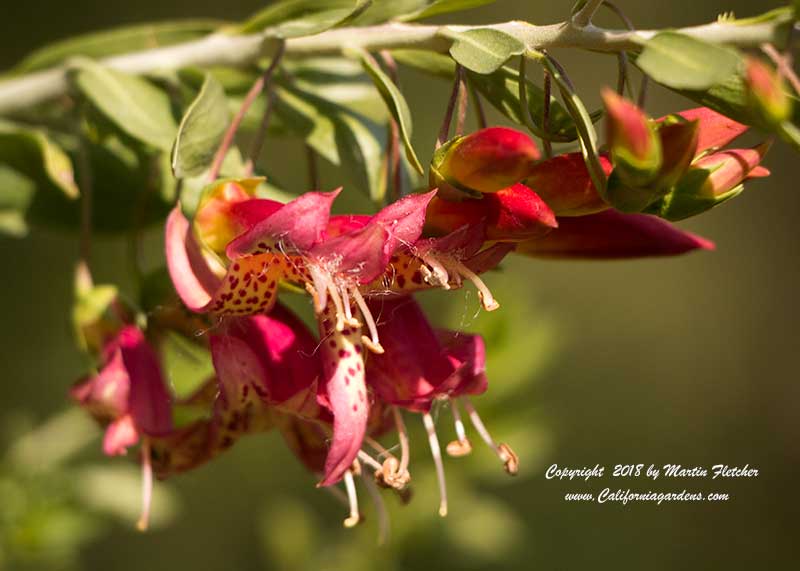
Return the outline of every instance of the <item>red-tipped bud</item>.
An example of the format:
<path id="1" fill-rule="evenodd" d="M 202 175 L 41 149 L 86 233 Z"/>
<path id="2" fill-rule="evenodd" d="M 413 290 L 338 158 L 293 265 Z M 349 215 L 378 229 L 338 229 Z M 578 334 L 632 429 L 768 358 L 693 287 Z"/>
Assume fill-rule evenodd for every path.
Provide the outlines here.
<path id="1" fill-rule="evenodd" d="M 725 146 L 748 130 L 747 126 L 705 107 L 700 107 L 682 111 L 675 114 L 666 116 L 657 120 L 658 123 L 673 123 L 680 120 L 679 117 L 687 121 L 698 121 L 699 127 L 696 154 L 701 154 L 711 149 L 717 149 Z"/>
<path id="2" fill-rule="evenodd" d="M 637 186 L 649 183 L 657 173 L 661 165 L 661 146 L 653 124 L 640 108 L 606 87 L 601 94 L 606 108 L 607 118 L 607 133 L 608 143 L 615 169 L 626 184 Z"/>
<path id="3" fill-rule="evenodd" d="M 218 253 L 223 253 L 227 244 L 240 233 L 247 229 L 246 221 L 235 213 L 235 205 L 250 200 L 254 195 L 257 187 L 263 180 L 259 178 L 228 180 L 213 184 L 204 190 L 194 217 L 194 229 L 202 244 Z M 270 201 L 264 201 L 275 205 L 276 210 L 281 203 Z"/>
<path id="4" fill-rule="evenodd" d="M 523 184 L 516 184 L 508 188 L 489 194 L 478 200 L 450 201 L 436 197 L 429 203 L 426 218 L 426 232 L 435 235 L 443 235 L 448 234 L 465 225 L 474 225 L 485 223 L 486 239 L 500 241 L 517 241 L 544 235 L 557 226 L 555 215 L 545 202 L 533 191 Z"/>
<path id="5" fill-rule="evenodd" d="M 713 243 L 695 235 L 685 232 L 654 216 L 639 214 L 624 214 L 610 209 L 596 214 L 580 217 L 559 218 L 559 228 L 543 238 L 525 241 L 517 245 L 516 252 L 533 257 L 577 259 L 612 259 L 678 255 L 697 249 L 714 249 Z"/>
<path id="6" fill-rule="evenodd" d="M 537 164 L 531 171 L 524 183 L 536 192 L 558 216 L 580 216 L 597 212 L 608 208 L 591 181 L 587 167 L 581 153 L 570 153 L 557 156 Z M 607 177 L 610 173 L 613 167 L 607 156 L 601 155 L 598 159 Z"/>
<path id="7" fill-rule="evenodd" d="M 768 123 L 777 124 L 789 118 L 792 110 L 792 103 L 785 90 L 783 81 L 778 73 L 760 60 L 755 58 L 746 58 L 745 79 L 748 89 L 748 94 L 751 104 Z"/>
<path id="8" fill-rule="evenodd" d="M 658 133 L 662 149 L 662 165 L 657 178 L 656 185 L 661 188 L 670 188 L 683 176 L 696 155 L 698 143 L 700 122 L 694 121 L 670 123 L 662 123 L 659 127 Z"/>
<path id="9" fill-rule="evenodd" d="M 768 142 L 751 149 L 733 149 L 715 153 L 698 160 L 681 179 L 667 197 L 647 210 L 669 220 L 680 220 L 706 211 L 739 194 L 743 189 L 742 184 L 746 179 L 766 176 L 769 172 L 759 165 L 770 146 Z"/>
<path id="10" fill-rule="evenodd" d="M 457 137 L 448 142 L 436 152 L 431 164 L 430 177 L 431 188 L 436 187 L 442 189 L 450 186 L 459 191 L 474 195 L 499 191 L 520 181 L 527 176 L 534 164 L 540 157 L 540 152 L 533 140 L 526 134 L 513 129 L 502 127 L 490 127 L 475 132 L 463 137 Z"/>

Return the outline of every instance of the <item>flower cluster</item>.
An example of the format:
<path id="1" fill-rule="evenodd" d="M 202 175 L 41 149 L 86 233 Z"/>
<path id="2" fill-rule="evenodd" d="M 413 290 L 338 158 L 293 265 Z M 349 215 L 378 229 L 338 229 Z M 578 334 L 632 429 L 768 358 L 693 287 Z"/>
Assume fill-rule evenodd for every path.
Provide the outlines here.
<path id="1" fill-rule="evenodd" d="M 451 457 L 470 453 L 472 447 L 460 412 L 464 410 L 478 434 L 513 476 L 519 469 L 519 460 L 510 446 L 493 439 L 469 398 L 487 391 L 486 348 L 480 335 L 434 328 L 412 295 L 425 289 L 454 290 L 470 282 L 487 312 L 500 308 L 482 276 L 510 254 L 555 258 L 619 258 L 672 255 L 714 247 L 709 241 L 680 230 L 664 220 L 694 215 L 739 193 L 744 179 L 767 174 L 758 164 L 766 148 L 719 150 L 745 131 L 745 127 L 707 109 L 694 109 L 652 121 L 632 104 L 611 93 L 605 94 L 609 127 L 608 152 L 599 158 L 608 180 L 608 188 L 596 189 L 579 152 L 544 159 L 529 136 L 509 128 L 493 127 L 450 140 L 436 152 L 431 165 L 430 190 L 401 198 L 373 215 L 332 215 L 331 209 L 341 189 L 330 192 L 308 191 L 286 204 L 255 196 L 260 179 L 222 180 L 208 187 L 190 221 L 177 206 L 166 221 L 166 257 L 170 277 L 183 307 L 169 325 L 150 322 L 146 334 L 129 320 L 107 330 L 99 345 L 100 371 L 74 388 L 72 396 L 106 426 L 104 452 L 117 455 L 141 440 L 147 507 L 152 474 L 162 478 L 202 465 L 233 445 L 241 436 L 276 429 L 302 462 L 320 477 L 320 487 L 343 482 L 351 504 L 347 527 L 360 521 L 354 476 L 406 495 L 411 478 L 406 418 L 421 416 L 440 484 L 440 515 L 448 513 L 442 452 L 431 411 L 436 401 L 450 407 L 456 438 L 444 448 Z M 171 397 L 157 355 L 159 328 L 176 326 L 192 332 L 191 315 L 200 316 L 209 334 L 193 337 L 211 352 L 215 375 L 187 402 Z M 310 294 L 316 333 L 278 300 L 286 289 Z M 173 408 L 190 402 L 208 413 L 181 426 L 173 421 Z M 377 441 L 389 434 L 400 443 L 395 455 Z"/>

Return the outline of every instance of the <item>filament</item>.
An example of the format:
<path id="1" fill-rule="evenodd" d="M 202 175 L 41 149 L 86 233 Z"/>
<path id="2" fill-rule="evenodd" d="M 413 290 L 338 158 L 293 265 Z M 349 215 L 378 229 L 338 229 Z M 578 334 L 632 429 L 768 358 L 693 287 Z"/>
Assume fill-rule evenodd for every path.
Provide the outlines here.
<path id="1" fill-rule="evenodd" d="M 471 443 L 467 437 L 464 424 L 461 417 L 457 402 L 456 400 L 450 400 L 450 406 L 454 421 L 457 438 L 457 440 L 449 443 L 446 448 L 447 453 L 451 456 L 456 457 L 464 456 L 470 453 L 472 449 Z"/>
<path id="2" fill-rule="evenodd" d="M 141 451 L 142 463 L 142 509 L 140 517 L 137 523 L 137 527 L 139 531 L 146 531 L 149 526 L 150 512 L 152 500 L 153 480 L 153 473 L 152 469 L 150 443 L 148 438 L 145 435 L 142 439 Z"/>
<path id="3" fill-rule="evenodd" d="M 409 440 L 407 430 L 401 414 L 397 407 L 392 407 L 393 414 L 401 449 L 401 453 L 399 469 L 400 473 L 406 472 L 408 469 L 410 454 Z"/>
<path id="4" fill-rule="evenodd" d="M 377 327 L 373 316 L 359 290 L 355 286 L 352 290 L 353 297 L 361 313 L 371 337 L 362 336 L 362 341 L 367 348 L 374 353 L 379 354 L 385 353 L 380 343 Z"/>
<path id="5" fill-rule="evenodd" d="M 480 277 L 462 263 L 454 260 L 453 267 L 459 274 L 473 283 L 477 289 L 482 305 L 486 311 L 494 311 L 500 307 L 499 303 L 494 298 L 490 290 L 489 289 Z"/>
<path id="6" fill-rule="evenodd" d="M 378 526 L 378 544 L 383 545 L 387 542 L 390 532 L 390 522 L 385 503 L 375 482 L 369 477 L 362 473 L 362 480 L 374 504 L 377 516 Z"/>
<path id="7" fill-rule="evenodd" d="M 461 399 L 473 425 L 487 445 L 494 450 L 497 455 L 504 464 L 505 471 L 512 475 L 516 475 L 518 471 L 519 465 L 518 457 L 510 447 L 510 446 L 504 443 L 496 443 L 488 431 L 470 400 L 466 396 Z"/>
<path id="8" fill-rule="evenodd" d="M 343 521 L 345 527 L 351 528 L 358 524 L 360 520 L 357 495 L 352 470 L 348 470 L 343 477 L 348 499 L 350 510 L 350 516 Z"/>
<path id="9" fill-rule="evenodd" d="M 446 484 L 442 456 L 433 420 L 430 413 L 423 413 L 423 419 L 424 425 L 428 435 L 429 443 L 436 470 L 440 496 L 439 516 L 446 517 L 448 511 Z"/>

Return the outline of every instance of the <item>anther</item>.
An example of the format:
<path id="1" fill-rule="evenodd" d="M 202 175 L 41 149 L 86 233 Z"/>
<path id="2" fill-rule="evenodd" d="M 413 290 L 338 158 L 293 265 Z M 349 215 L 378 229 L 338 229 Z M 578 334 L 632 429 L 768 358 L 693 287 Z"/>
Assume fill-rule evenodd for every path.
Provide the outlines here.
<path id="1" fill-rule="evenodd" d="M 430 413 L 423 413 L 423 422 L 428 435 L 429 443 L 436 470 L 440 496 L 439 516 L 444 517 L 448 514 L 448 507 L 446 485 L 443 462 L 440 448 L 433 420 Z"/>
<path id="2" fill-rule="evenodd" d="M 465 429 L 456 400 L 450 400 L 450 405 L 453 417 L 457 436 L 457 440 L 450 442 L 446 447 L 447 454 L 453 457 L 458 457 L 465 456 L 471 453 L 472 447 L 470 442 L 466 435 Z"/>

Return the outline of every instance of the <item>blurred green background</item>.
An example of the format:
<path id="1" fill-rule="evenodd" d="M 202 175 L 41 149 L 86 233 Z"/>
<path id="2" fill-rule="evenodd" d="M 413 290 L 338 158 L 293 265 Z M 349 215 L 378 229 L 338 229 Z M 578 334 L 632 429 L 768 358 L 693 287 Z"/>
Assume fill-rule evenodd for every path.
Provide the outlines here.
<path id="1" fill-rule="evenodd" d="M 0 569 L 227 569 L 246 570 L 471 569 L 688 568 L 697 569 L 751 569 L 795 562 L 800 554 L 796 476 L 800 462 L 796 358 L 799 348 L 797 293 L 800 289 L 796 212 L 800 211 L 798 155 L 777 144 L 765 162 L 774 175 L 750 185 L 742 197 L 684 226 L 717 242 L 717 250 L 674 259 L 605 263 L 513 260 L 487 280 L 504 308 L 478 317 L 475 295 L 425 296 L 438 321 L 485 333 L 490 347 L 490 393 L 475 401 L 498 439 L 510 442 L 521 455 L 521 474 L 508 479 L 491 453 L 477 444 L 473 456 L 445 463 L 453 498 L 450 518 L 439 520 L 427 446 L 418 425 L 413 429 L 415 500 L 405 508 L 388 496 L 394 533 L 387 547 L 376 546 L 376 519 L 363 492 L 367 524 L 349 532 L 340 526 L 346 509 L 315 485 L 274 434 L 246 440 L 210 465 L 158 487 L 168 496 L 155 499 L 162 523 L 146 535 L 134 531 L 138 483 L 133 464 L 123 459 L 102 459 L 96 434 L 79 413 L 60 417 L 42 433 L 27 432 L 67 408 L 66 388 L 85 371 L 70 331 L 71 277 L 78 241 L 72 236 L 37 230 L 24 240 L 0 239 L 0 258 L 7 262 L 0 288 L 4 306 L 0 336 L 0 416 L 4 453 L 0 483 Z M 55 39 L 112 25 L 180 17 L 242 18 L 266 4 L 255 0 L 208 1 L 150 0 L 127 2 L 29 0 L 7 7 L 0 29 L 0 66 L 7 69 L 30 50 Z M 662 481 L 600 479 L 590 483 L 546 481 L 543 471 L 552 463 L 571 466 L 626 463 L 703 465 L 748 463 L 761 471 L 754 479 Z M 618 1 L 638 27 L 669 27 L 711 21 L 723 10 L 746 16 L 777 6 L 779 2 L 721 0 L 658 2 Z M 565 503 L 564 493 L 606 488 L 727 492 L 732 500 L 720 504 L 606 505 Z M 422 156 L 429 156 L 449 88 L 443 81 L 403 72 L 402 79 L 416 124 L 415 139 Z M 449 18 L 466 24 L 521 19 L 540 24 L 563 20 L 572 3 L 506 1 Z M 599 105 L 599 86 L 615 83 L 616 60 L 608 55 L 556 51 L 592 109 Z M 290 188 L 302 188 L 305 178 L 301 145 L 272 142 L 263 156 Z M 95 247 L 97 280 L 130 284 L 123 240 L 99 240 Z M 647 105 L 652 116 L 693 105 L 654 87 Z M 161 264 L 158 228 L 148 236 L 147 265 Z M 84 446 L 77 464 L 58 465 L 63 448 Z M 323 167 L 323 187 L 337 187 L 336 171 Z M 441 415 L 441 439 L 450 439 L 449 413 Z M 614 26 L 614 18 L 602 12 L 598 22 Z"/>

